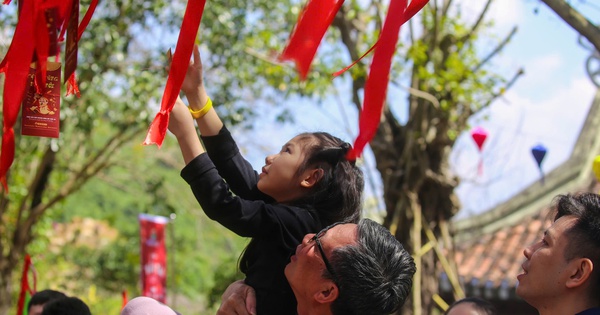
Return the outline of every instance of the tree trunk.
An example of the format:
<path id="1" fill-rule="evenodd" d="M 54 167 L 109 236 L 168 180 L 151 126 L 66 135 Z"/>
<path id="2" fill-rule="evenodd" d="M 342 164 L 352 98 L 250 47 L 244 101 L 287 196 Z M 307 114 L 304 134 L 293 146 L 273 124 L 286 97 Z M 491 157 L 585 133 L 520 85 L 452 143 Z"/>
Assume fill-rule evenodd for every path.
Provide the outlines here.
<path id="1" fill-rule="evenodd" d="M 425 123 L 401 125 L 392 117 L 392 113 L 386 109 L 378 132 L 371 144 L 377 163 L 378 169 L 382 176 L 387 214 L 383 222 L 411 254 L 422 253 L 415 256 L 417 271 L 413 285 L 415 291 L 403 311 L 415 314 L 432 314 L 436 307 L 432 298 L 438 291 L 438 281 L 441 270 L 438 258 L 433 250 L 421 253 L 421 248 L 430 241 L 425 232 L 426 228 L 431 230 L 435 238 L 442 238 L 440 225 L 448 222 L 458 209 L 458 201 L 453 192 L 458 182 L 447 176 L 448 170 L 447 154 L 448 144 L 434 139 L 429 141 L 422 135 L 446 133 L 442 125 Z M 429 115 L 428 110 L 414 110 L 415 117 Z M 425 104 L 417 104 L 416 107 L 427 108 Z M 430 121 L 425 116 L 421 121 Z"/>
<path id="2" fill-rule="evenodd" d="M 11 274 L 11 269 L 1 268 L 0 269 L 0 314 L 8 314 L 13 301 L 12 300 L 11 291 L 12 293 L 11 287 L 12 287 L 11 283 L 12 279 Z"/>

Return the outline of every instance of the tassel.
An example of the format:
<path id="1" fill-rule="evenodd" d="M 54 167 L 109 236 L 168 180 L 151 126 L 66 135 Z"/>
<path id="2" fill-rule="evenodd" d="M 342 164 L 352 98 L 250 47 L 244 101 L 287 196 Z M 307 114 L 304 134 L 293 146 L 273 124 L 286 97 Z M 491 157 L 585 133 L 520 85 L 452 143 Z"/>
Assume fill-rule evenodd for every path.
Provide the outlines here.
<path id="1" fill-rule="evenodd" d="M 66 95 L 67 96 L 75 94 L 78 99 L 80 96 L 80 91 L 77 84 L 76 79 L 75 73 L 73 73 L 69 78 L 67 82 L 67 86 Z"/>

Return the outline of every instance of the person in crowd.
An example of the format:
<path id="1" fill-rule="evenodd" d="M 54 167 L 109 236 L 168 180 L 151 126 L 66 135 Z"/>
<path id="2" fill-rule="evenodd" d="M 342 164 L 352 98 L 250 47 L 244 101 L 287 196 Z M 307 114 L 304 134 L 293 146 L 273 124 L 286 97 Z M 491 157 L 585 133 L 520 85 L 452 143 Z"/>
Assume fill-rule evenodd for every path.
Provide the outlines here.
<path id="1" fill-rule="evenodd" d="M 446 310 L 445 315 L 497 315 L 498 313 L 497 309 L 488 301 L 477 297 L 467 297 L 456 301 Z"/>
<path id="2" fill-rule="evenodd" d="M 45 305 L 41 315 L 91 315 L 91 312 L 87 304 L 83 302 L 83 301 L 76 297 L 66 297 L 53 300 L 49 302 Z"/>
<path id="3" fill-rule="evenodd" d="M 359 219 L 364 185 L 362 171 L 351 161 L 345 159 L 351 145 L 325 132 L 301 133 L 283 145 L 280 152 L 267 156 L 260 174 L 244 159 L 231 135 L 218 116 L 204 87 L 200 54 L 196 46 L 182 86 L 183 91 L 189 103 L 189 108 L 178 98 L 170 114 L 169 129 L 177 139 L 186 165 L 180 174 L 188 183 L 206 215 L 241 236 L 252 238 L 240 259 L 240 268 L 246 277 L 245 282 L 256 290 L 259 313 L 263 315 L 273 314 L 277 315 L 293 313 L 296 308 L 294 295 L 283 273 L 289 258 L 306 233 L 315 233 L 327 225 L 340 221 L 355 222 Z M 201 142 L 198 136 L 192 116 L 195 120 L 201 133 Z"/>
<path id="4" fill-rule="evenodd" d="M 63 293 L 59 291 L 48 289 L 40 291 L 33 294 L 27 305 L 28 315 L 41 315 L 45 304 L 53 300 L 61 298 L 66 298 L 67 296 Z"/>
<path id="5" fill-rule="evenodd" d="M 535 308 L 542 315 L 561 315 L 570 314 L 587 315 L 600 314 L 600 195 L 593 193 L 575 193 L 577 194 L 558 195 L 554 200 L 552 209 L 555 213 L 553 222 L 538 241 L 524 249 L 524 255 L 526 259 L 522 266 L 523 271 L 518 277 L 517 295 Z"/>
<path id="6" fill-rule="evenodd" d="M 127 303 L 121 311 L 120 315 L 181 315 L 172 309 L 168 306 L 150 297 L 141 296 L 130 300 Z"/>
<path id="7" fill-rule="evenodd" d="M 285 268 L 285 275 L 291 286 L 297 300 L 297 315 L 381 315 L 396 312 L 404 303 L 412 289 L 412 279 L 416 269 L 413 259 L 398 240 L 383 226 L 369 219 L 361 219 L 358 224 L 350 223 L 338 223 L 328 227 L 315 234 L 307 234 Z M 253 289 L 242 281 L 237 281 L 230 285 L 222 297 L 222 303 L 217 315 L 233 314 L 244 315 L 261 313 L 256 311 L 256 302 Z"/>

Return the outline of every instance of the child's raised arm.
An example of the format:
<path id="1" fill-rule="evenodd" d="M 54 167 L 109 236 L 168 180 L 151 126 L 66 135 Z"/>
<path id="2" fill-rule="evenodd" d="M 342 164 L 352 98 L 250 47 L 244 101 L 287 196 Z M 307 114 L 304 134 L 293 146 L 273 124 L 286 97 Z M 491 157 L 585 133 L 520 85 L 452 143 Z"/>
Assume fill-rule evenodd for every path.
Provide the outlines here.
<path id="1" fill-rule="evenodd" d="M 201 143 L 194 125 L 193 120 L 186 105 L 182 102 L 181 98 L 178 97 L 170 114 L 169 124 L 168 128 L 176 137 L 178 142 L 186 165 L 197 156 L 205 152 L 204 148 Z"/>
<path id="2" fill-rule="evenodd" d="M 188 67 L 184 81 L 181 88 L 187 98 L 192 114 L 196 119 L 200 132 L 204 136 L 212 136 L 217 135 L 223 126 L 223 124 L 212 106 L 212 102 L 206 92 L 203 81 L 202 63 L 198 46 L 195 44 L 193 52 L 193 59 Z"/>

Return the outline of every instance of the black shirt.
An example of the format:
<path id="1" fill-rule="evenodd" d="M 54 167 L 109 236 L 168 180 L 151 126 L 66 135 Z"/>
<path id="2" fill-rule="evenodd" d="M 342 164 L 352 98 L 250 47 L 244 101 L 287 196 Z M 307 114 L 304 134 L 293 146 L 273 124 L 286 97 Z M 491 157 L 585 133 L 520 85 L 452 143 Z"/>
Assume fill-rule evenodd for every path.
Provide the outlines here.
<path id="1" fill-rule="evenodd" d="M 259 178 L 258 174 L 241 155 L 237 146 L 227 129 L 224 127 L 217 136 L 201 137 L 208 154 L 202 154 L 193 159 L 181 172 L 181 176 L 187 181 L 199 203 L 208 217 L 218 222 L 238 235 L 252 238 L 242 257 L 240 267 L 246 276 L 245 282 L 256 290 L 257 298 L 257 313 L 263 315 L 273 314 L 277 315 L 296 314 L 296 303 L 295 298 L 284 274 L 284 269 L 297 246 L 306 234 L 318 232 L 323 227 L 314 210 L 276 203 L 273 199 L 259 191 L 256 186 Z"/>

